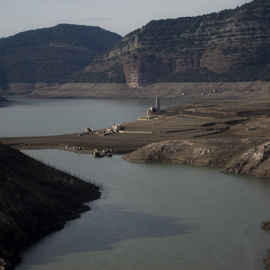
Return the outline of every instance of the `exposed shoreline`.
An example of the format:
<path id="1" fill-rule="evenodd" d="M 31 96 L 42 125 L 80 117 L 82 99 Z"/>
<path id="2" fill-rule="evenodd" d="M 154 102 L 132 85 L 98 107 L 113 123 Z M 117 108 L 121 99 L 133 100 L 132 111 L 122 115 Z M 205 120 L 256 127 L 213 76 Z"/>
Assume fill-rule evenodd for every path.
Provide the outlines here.
<path id="1" fill-rule="evenodd" d="M 0 89 L 0 95 L 7 97 L 22 97 L 45 98 L 89 98 L 93 99 L 100 98 L 115 99 L 132 98 L 143 99 L 152 98 L 158 95 L 164 99 L 170 99 L 179 98 L 184 99 L 188 98 L 213 99 L 258 97 L 260 95 L 264 95 L 269 93 L 270 86 L 270 82 L 257 81 L 253 82 L 209 82 L 163 83 L 157 83 L 144 86 L 137 88 L 133 88 L 121 83 L 66 83 L 62 84 L 48 83 L 11 83 L 3 90 Z"/>
<path id="2" fill-rule="evenodd" d="M 59 149 L 81 153 L 93 153 L 95 149 L 112 149 L 114 154 L 125 154 L 136 151 L 138 149 L 154 143 L 165 145 L 172 141 L 189 142 L 190 147 L 197 144 L 201 148 L 210 146 L 216 150 L 211 150 L 212 160 L 207 161 L 203 155 L 200 160 L 186 154 L 186 160 L 181 162 L 200 165 L 225 166 L 240 153 L 270 141 L 270 101 L 268 101 L 268 95 L 257 99 L 252 98 L 241 100 L 222 100 L 203 102 L 181 106 L 173 106 L 153 116 L 153 119 L 142 118 L 132 122 L 123 124 L 123 130 L 106 135 L 103 130 L 91 132 L 51 136 L 43 136 L 0 138 L 0 142 L 18 149 Z M 167 161 L 180 160 L 185 158 L 183 151 L 177 151 L 173 158 L 171 153 L 156 160 L 152 157 L 152 161 Z M 130 154 L 126 157 L 132 161 L 142 161 L 149 162 L 145 156 L 141 157 Z M 220 151 L 222 143 L 224 144 L 227 152 L 226 159 Z M 220 156 L 224 157 L 222 162 L 217 162 Z M 240 143 L 245 140 L 248 143 Z M 151 151 L 155 151 L 153 146 Z M 146 152 L 150 153 L 149 148 Z"/>
<path id="3" fill-rule="evenodd" d="M 210 101 L 176 107 L 169 107 L 166 111 L 154 116 L 155 119 L 141 120 L 123 124 L 125 133 L 115 133 L 105 136 L 102 130 L 89 133 L 82 133 L 53 136 L 25 137 L 17 138 L 0 138 L 0 142 L 18 149 L 58 149 L 92 154 L 95 149 L 113 149 L 113 154 L 125 154 L 124 159 L 137 162 L 152 162 L 161 161 L 210 166 L 222 166 L 225 172 L 242 174 L 249 174 L 259 177 L 270 178 L 270 107 L 269 94 L 255 98 L 233 99 Z M 266 266 L 270 259 L 268 257 L 265 261 Z"/>

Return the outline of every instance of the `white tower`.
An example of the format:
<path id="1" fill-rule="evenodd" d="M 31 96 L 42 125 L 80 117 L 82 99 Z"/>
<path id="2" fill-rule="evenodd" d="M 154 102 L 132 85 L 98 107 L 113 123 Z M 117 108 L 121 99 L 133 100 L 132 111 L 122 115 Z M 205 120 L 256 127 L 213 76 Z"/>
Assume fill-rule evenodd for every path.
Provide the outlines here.
<path id="1" fill-rule="evenodd" d="M 156 98 L 156 104 L 155 109 L 156 107 L 156 112 L 159 112 L 160 110 L 160 99 L 158 95 Z"/>

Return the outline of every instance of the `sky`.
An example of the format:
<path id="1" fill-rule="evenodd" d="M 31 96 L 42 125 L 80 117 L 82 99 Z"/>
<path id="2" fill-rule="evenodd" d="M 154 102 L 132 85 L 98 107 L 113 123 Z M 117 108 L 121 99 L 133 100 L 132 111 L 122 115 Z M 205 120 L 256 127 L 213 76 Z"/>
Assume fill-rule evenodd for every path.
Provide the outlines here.
<path id="1" fill-rule="evenodd" d="M 0 37 L 7 37 L 24 31 L 50 27 L 63 23 L 93 26 L 99 26 L 105 29 L 120 34 L 122 37 L 137 29 L 142 27 L 152 20 L 174 18 L 207 14 L 214 12 L 218 12 L 224 9 L 232 9 L 252 1 L 250 0 L 134 0 L 39 0 L 0 0 Z"/>

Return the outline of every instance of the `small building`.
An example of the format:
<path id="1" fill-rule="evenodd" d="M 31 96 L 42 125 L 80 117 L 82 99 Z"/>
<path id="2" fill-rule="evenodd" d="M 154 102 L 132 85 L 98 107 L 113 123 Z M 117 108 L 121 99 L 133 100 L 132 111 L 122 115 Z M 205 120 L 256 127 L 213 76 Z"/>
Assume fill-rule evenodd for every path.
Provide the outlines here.
<path id="1" fill-rule="evenodd" d="M 158 95 L 156 98 L 156 102 L 155 106 L 156 105 L 155 107 L 151 107 L 147 110 L 147 114 L 148 116 L 154 113 L 159 112 L 160 112 L 160 99 Z"/>
<path id="2" fill-rule="evenodd" d="M 156 108 L 155 106 L 156 112 L 160 112 L 160 99 L 158 95 L 156 98 Z"/>

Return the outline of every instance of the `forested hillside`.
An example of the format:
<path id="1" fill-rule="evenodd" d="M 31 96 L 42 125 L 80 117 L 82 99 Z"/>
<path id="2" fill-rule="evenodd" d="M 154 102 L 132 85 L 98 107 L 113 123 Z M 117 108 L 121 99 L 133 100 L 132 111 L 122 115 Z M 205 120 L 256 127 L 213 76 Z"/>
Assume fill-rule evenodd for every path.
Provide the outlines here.
<path id="1" fill-rule="evenodd" d="M 100 198 L 100 188 L 92 184 L 81 180 L 76 177 L 47 166 L 27 156 L 20 152 L 0 143 L 0 180 L 1 186 L 0 193 L 0 269 L 13 269 L 14 265 L 20 262 L 19 254 L 22 248 L 31 245 L 41 238 L 56 230 L 63 228 L 66 221 L 79 217 L 80 213 L 90 210 L 89 206 L 82 204 L 89 201 L 95 200 Z"/>
<path id="2" fill-rule="evenodd" d="M 96 56 L 105 51 L 121 39 L 119 35 L 105 30 L 98 27 L 83 26 L 75 25 L 61 24 L 54 27 L 28 31 L 6 38 L 0 39 L 0 82 L 4 88 L 7 83 L 16 82 L 32 83 L 39 82 L 64 82 L 68 80 L 72 73 L 83 68 L 91 62 Z"/>
<path id="3" fill-rule="evenodd" d="M 54 83 L 125 83 L 131 87 L 139 87 L 154 83 L 165 82 L 235 82 L 260 81 L 270 81 L 270 0 L 253 0 L 253 1 L 235 9 L 225 10 L 219 12 L 201 16 L 151 21 L 140 29 L 134 31 L 122 39 L 119 35 L 104 30 L 98 27 L 67 25 L 63 24 L 50 28 L 24 32 L 11 37 L 0 40 L 0 87 L 4 89 L 9 87 L 9 83 L 35 83 L 39 82 Z"/>
<path id="4" fill-rule="evenodd" d="M 270 0 L 256 0 L 235 9 L 227 10 L 202 16 L 152 21 L 145 26 L 131 33 L 114 46 L 111 51 L 98 58 L 72 80 L 80 82 L 89 82 L 103 78 L 115 76 L 111 71 L 117 69 L 117 74 L 123 74 L 128 86 L 137 87 L 158 82 L 217 82 L 254 81 L 259 80 L 270 81 Z"/>

